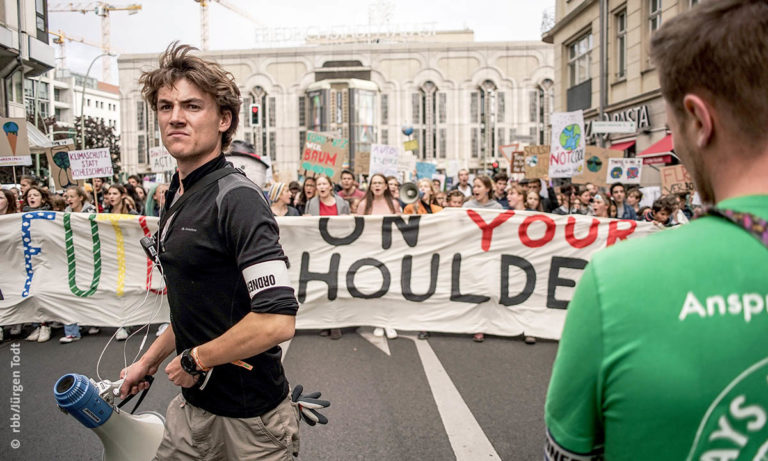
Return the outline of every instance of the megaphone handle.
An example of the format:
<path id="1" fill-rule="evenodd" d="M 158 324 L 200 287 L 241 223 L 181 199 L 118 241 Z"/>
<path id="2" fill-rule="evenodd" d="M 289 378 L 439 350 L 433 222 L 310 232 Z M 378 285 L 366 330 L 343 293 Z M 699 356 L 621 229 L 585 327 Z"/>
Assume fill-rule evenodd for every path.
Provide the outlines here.
<path id="1" fill-rule="evenodd" d="M 130 414 L 134 414 L 134 413 L 142 402 L 146 395 L 153 382 L 154 377 L 150 375 L 145 375 L 143 380 L 148 382 L 149 386 L 141 392 L 139 399 L 136 404 L 131 411 Z M 117 405 L 117 408 L 121 408 L 127 403 L 134 398 L 138 394 L 132 394 L 125 399 Z"/>

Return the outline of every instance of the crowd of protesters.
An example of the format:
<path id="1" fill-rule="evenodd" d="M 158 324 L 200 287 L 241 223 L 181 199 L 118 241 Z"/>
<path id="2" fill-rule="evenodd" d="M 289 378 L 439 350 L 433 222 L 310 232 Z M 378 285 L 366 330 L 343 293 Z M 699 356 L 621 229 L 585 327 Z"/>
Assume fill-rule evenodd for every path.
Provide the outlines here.
<path id="1" fill-rule="evenodd" d="M 19 186 L 0 190 L 0 215 L 36 211 L 48 211 L 78 213 L 101 213 L 158 216 L 165 199 L 165 192 L 168 188 L 168 184 L 154 184 L 146 191 L 141 178 L 135 175 L 130 176 L 125 184 L 116 183 L 110 184 L 103 178 L 94 178 L 91 185 L 87 183 L 82 186 L 73 185 L 60 192 L 51 191 L 45 182 L 40 182 L 35 176 L 23 175 L 19 181 Z M 32 331 L 26 337 L 27 341 L 45 342 L 51 339 L 51 327 L 58 325 L 52 321 L 31 325 Z M 60 339 L 60 343 L 67 344 L 81 339 L 81 326 L 74 323 L 64 325 L 64 334 Z M 115 337 L 119 342 L 127 339 L 131 331 L 131 327 L 123 327 L 116 330 Z M 13 325 L 9 330 L 9 336 L 19 336 L 22 332 L 22 325 Z M 88 334 L 99 334 L 100 328 L 93 326 L 87 329 Z M 0 341 L 4 339 L 4 330 L 0 327 Z"/>
<path id="2" fill-rule="evenodd" d="M 422 179 L 417 182 L 418 195 L 415 201 L 404 202 L 400 197 L 400 181 L 395 177 L 386 177 L 380 174 L 371 175 L 364 187 L 357 183 L 352 172 L 344 170 L 337 185 L 326 175 L 304 178 L 302 182 L 275 182 L 265 187 L 265 195 L 275 216 L 330 216 L 351 215 L 426 214 L 440 213 L 444 208 L 455 207 L 505 210 L 526 210 L 564 215 L 575 214 L 606 218 L 627 219 L 651 222 L 661 229 L 687 223 L 699 210 L 692 207 L 690 193 L 666 195 L 654 200 L 651 207 L 640 207 L 644 193 L 637 187 L 627 187 L 617 182 L 605 188 L 589 184 L 563 184 L 554 188 L 539 178 L 513 181 L 503 172 L 492 176 L 476 176 L 471 182 L 468 170 L 459 170 L 457 184 L 445 192 L 439 180 Z M 0 214 L 45 210 L 90 213 L 108 213 L 157 216 L 164 202 L 168 184 L 154 184 L 146 190 L 139 176 L 133 175 L 123 184 L 109 184 L 101 177 L 84 186 L 71 186 L 61 193 L 53 193 L 31 176 L 22 176 L 19 188 L 3 189 L 0 195 Z M 51 325 L 47 323 L 34 324 L 26 340 L 44 342 L 51 338 Z M 76 324 L 65 325 L 61 343 L 70 343 L 81 338 L 81 327 Z M 396 329 L 389 327 L 376 327 L 373 334 L 393 339 L 397 337 Z M 127 340 L 131 327 L 121 327 L 115 333 L 116 340 Z M 322 330 L 322 334 L 336 340 L 342 336 L 340 329 Z M 13 325 L 9 331 L 11 337 L 21 334 L 21 325 Z M 482 332 L 472 336 L 477 343 L 485 340 Z M 418 337 L 423 340 L 429 337 L 429 332 L 420 331 Z M 98 327 L 89 327 L 88 334 L 98 334 Z M 535 338 L 526 335 L 526 343 L 535 344 Z M 4 332 L 0 327 L 0 341 Z"/>

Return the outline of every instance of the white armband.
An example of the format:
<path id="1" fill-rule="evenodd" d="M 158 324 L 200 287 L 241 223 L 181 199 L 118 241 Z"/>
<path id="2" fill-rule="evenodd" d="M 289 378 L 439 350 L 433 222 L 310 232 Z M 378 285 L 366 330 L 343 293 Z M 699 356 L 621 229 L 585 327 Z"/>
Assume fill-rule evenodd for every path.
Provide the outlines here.
<path id="1" fill-rule="evenodd" d="M 281 260 L 273 260 L 251 265 L 243 270 L 243 275 L 250 297 L 252 298 L 264 290 L 276 287 L 291 287 L 289 274 L 286 263 Z"/>

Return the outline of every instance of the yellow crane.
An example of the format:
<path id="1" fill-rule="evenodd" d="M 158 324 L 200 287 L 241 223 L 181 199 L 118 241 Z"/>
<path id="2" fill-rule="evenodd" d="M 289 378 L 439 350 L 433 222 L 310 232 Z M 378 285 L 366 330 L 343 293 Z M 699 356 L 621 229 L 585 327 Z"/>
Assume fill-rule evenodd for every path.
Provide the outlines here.
<path id="1" fill-rule="evenodd" d="M 143 8 L 141 4 L 116 5 L 103 1 L 95 2 L 69 3 L 61 3 L 50 6 L 48 12 L 78 12 L 83 14 L 94 13 L 101 18 L 101 48 L 108 54 L 111 50 L 110 13 L 114 11 L 127 11 L 130 15 L 135 14 Z M 111 81 L 111 59 L 104 59 L 102 62 L 102 81 Z"/>
<path id="2" fill-rule="evenodd" d="M 209 48 L 209 32 L 208 5 L 211 3 L 217 3 L 258 25 L 261 25 L 261 22 L 249 13 L 226 0 L 193 0 L 200 4 L 201 10 L 201 49 L 206 52 Z"/>
<path id="3" fill-rule="evenodd" d="M 66 69 L 66 51 L 65 46 L 67 41 L 80 43 L 100 49 L 103 49 L 101 44 L 91 42 L 81 37 L 73 37 L 66 34 L 61 30 L 57 32 L 49 31 L 48 33 L 53 36 L 52 40 L 54 44 L 59 45 L 60 50 L 59 59 L 60 62 L 59 67 L 62 69 Z"/>

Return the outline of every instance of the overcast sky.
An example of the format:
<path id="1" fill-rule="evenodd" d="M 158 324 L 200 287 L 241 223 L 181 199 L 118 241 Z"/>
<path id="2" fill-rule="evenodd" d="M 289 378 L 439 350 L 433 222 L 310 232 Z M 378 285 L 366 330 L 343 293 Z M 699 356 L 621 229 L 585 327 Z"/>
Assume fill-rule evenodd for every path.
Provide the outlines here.
<path id="1" fill-rule="evenodd" d="M 554 0 L 461 0 L 450 2 L 442 0 L 375 0 L 378 4 L 389 3 L 391 13 L 390 24 L 401 25 L 434 23 L 437 30 L 473 29 L 476 41 L 541 40 L 542 12 L 547 8 L 553 8 Z M 228 0 L 224 2 L 247 11 L 262 24 L 256 24 L 214 1 L 209 2 L 210 50 L 256 48 L 256 28 L 301 28 L 363 25 L 369 23 L 369 7 L 374 0 L 287 0 L 280 2 L 264 0 Z M 142 3 L 142 10 L 132 16 L 123 10 L 111 13 L 111 33 L 112 49 L 120 53 L 145 53 L 162 51 L 174 39 L 200 47 L 200 5 L 193 0 L 122 0 L 113 4 Z M 94 14 L 50 12 L 48 28 L 52 31 L 62 30 L 65 35 L 95 43 L 101 43 L 100 18 Z M 98 49 L 78 43 L 66 42 L 66 65 L 75 72 L 84 73 L 93 58 L 102 52 Z M 100 78 L 101 65 L 97 62 L 90 73 Z M 117 83 L 117 64 L 113 59 L 113 83 Z M 69 2 L 49 1 L 49 9 Z M 61 48 L 55 44 L 58 57 Z"/>

